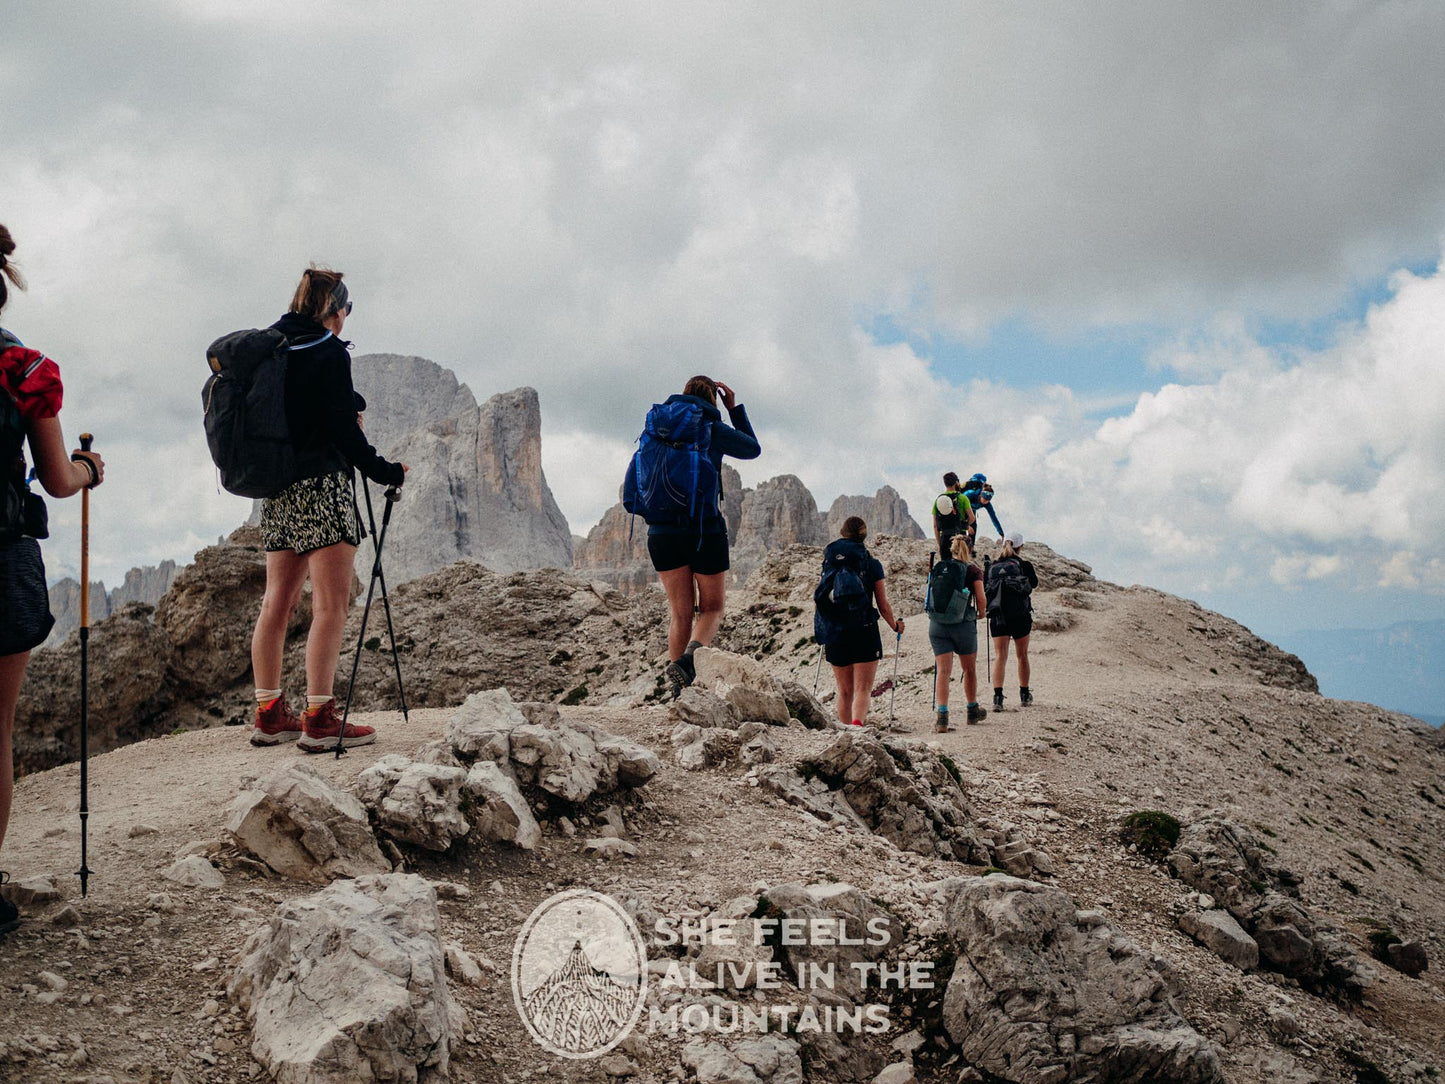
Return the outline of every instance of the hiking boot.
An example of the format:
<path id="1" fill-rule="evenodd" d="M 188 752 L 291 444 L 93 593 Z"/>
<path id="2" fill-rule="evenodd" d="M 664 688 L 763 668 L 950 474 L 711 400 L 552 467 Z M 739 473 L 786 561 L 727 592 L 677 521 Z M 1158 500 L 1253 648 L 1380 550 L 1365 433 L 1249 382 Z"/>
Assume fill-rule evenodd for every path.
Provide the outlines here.
<path id="1" fill-rule="evenodd" d="M 1019 692 L 1020 706 L 1030 706 L 1033 702 L 1033 697 L 1029 687 L 1021 687 Z"/>
<path id="2" fill-rule="evenodd" d="M 949 713 L 945 712 L 936 712 L 936 718 L 934 728 L 934 733 L 944 733 L 950 731 L 949 720 Z"/>
<path id="3" fill-rule="evenodd" d="M 696 666 L 694 656 L 690 654 L 684 654 L 678 662 L 684 673 L 685 677 L 684 686 L 690 686 L 696 681 Z"/>
<path id="4" fill-rule="evenodd" d="M 1002 690 L 995 690 L 993 701 L 993 711 L 1000 712 L 1004 710 L 1004 696 Z"/>
<path id="5" fill-rule="evenodd" d="M 966 718 L 967 723 L 971 725 L 979 722 L 988 716 L 988 710 L 976 703 L 967 705 Z"/>
<path id="6" fill-rule="evenodd" d="M 334 701 L 327 701 L 314 712 L 308 711 L 302 716 L 303 733 L 298 742 L 299 748 L 308 753 L 317 753 L 335 749 L 342 736 L 342 721 L 336 710 Z M 369 744 L 375 741 L 375 731 L 373 727 L 345 723 L 344 744 L 349 747 Z"/>
<path id="7" fill-rule="evenodd" d="M 297 740 L 301 735 L 303 727 L 301 718 L 289 708 L 284 693 L 264 708 L 258 704 L 250 741 L 254 746 L 272 746 L 284 742 Z"/>
<path id="8" fill-rule="evenodd" d="M 18 910 L 15 905 L 6 899 L 0 898 L 0 936 L 4 936 L 17 928 L 20 923 Z M 8 873 L 0 871 L 0 884 L 6 883 L 9 879 Z"/>
<path id="9" fill-rule="evenodd" d="M 670 661 L 665 668 L 664 675 L 669 688 L 670 699 L 676 699 L 680 696 L 682 689 L 688 686 L 690 682 L 687 669 L 680 661 Z"/>

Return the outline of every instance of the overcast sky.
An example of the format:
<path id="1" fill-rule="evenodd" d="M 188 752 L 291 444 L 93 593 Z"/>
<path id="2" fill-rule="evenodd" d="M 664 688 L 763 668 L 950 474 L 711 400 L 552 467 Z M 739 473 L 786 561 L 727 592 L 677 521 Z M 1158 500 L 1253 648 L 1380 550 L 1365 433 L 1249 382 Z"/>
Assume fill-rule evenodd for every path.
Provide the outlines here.
<path id="1" fill-rule="evenodd" d="M 310 261 L 346 270 L 357 308 L 346 330 L 358 352 L 419 353 L 455 370 L 480 398 L 525 383 L 541 392 L 546 475 L 575 533 L 585 533 L 613 500 L 645 409 L 700 370 L 733 384 L 751 411 L 765 454 L 740 468 L 746 484 L 796 472 L 821 502 L 893 483 L 923 522 L 943 469 L 990 474 L 1005 524 L 1092 564 L 1102 576 L 1187 594 L 1269 633 L 1440 615 L 1445 599 L 1445 279 L 1438 270 L 1445 229 L 1445 7 L 1433 3 L 1197 4 L 524 3 L 129 0 L 126 4 L 7 0 L 0 84 L 0 217 L 14 232 L 31 289 L 6 307 L 5 325 L 58 360 L 66 381 L 66 434 L 93 429 L 111 476 L 93 503 L 92 567 L 112 586 L 131 565 L 189 556 L 245 518 L 247 503 L 217 491 L 199 420 L 205 345 L 222 331 L 274 321 Z M 79 501 L 52 502 L 51 573 L 75 569 Z"/>

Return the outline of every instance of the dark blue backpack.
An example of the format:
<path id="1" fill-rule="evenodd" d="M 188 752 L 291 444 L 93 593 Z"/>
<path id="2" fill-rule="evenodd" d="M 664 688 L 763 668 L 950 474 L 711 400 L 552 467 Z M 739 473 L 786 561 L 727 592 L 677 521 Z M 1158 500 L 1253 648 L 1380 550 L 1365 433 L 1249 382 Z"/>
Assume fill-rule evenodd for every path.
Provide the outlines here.
<path id="1" fill-rule="evenodd" d="M 860 627 L 877 617 L 871 602 L 871 594 L 865 581 L 867 552 L 860 544 L 826 553 L 819 583 L 814 591 L 815 613 L 815 640 L 824 645 L 832 643 L 846 631 Z"/>
<path id="2" fill-rule="evenodd" d="M 698 403 L 682 400 L 655 405 L 649 410 L 637 449 L 628 466 L 623 489 L 623 506 L 629 513 L 642 516 L 648 524 L 677 525 L 694 524 L 700 528 L 705 516 L 718 507 L 719 473 L 709 455 L 712 424 Z"/>

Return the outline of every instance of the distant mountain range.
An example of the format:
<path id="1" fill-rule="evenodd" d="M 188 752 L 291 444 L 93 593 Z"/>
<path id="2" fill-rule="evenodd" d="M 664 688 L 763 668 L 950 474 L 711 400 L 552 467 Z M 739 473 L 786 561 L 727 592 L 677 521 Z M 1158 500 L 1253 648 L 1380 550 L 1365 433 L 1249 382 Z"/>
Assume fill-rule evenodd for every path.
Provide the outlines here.
<path id="1" fill-rule="evenodd" d="M 1281 646 L 1299 656 L 1319 681 L 1321 693 L 1334 698 L 1365 701 L 1422 718 L 1433 725 L 1445 724 L 1445 620 L 1400 622 L 1384 628 L 1299 631 L 1282 638 Z"/>

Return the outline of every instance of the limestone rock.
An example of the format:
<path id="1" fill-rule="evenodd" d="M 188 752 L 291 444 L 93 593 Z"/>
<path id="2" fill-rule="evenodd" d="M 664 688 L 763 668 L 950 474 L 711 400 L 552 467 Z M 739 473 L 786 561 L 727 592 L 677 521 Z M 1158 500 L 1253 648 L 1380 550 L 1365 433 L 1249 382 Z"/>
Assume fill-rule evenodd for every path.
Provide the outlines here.
<path id="1" fill-rule="evenodd" d="M 868 526 L 870 537 L 888 535 L 906 539 L 925 539 L 925 532 L 909 513 L 907 503 L 894 488 L 886 484 L 871 498 L 863 496 L 840 496 L 834 500 L 826 516 L 826 533 L 829 540 L 839 537 L 843 522 L 851 516 L 861 516 Z"/>
<path id="2" fill-rule="evenodd" d="M 526 725 L 528 721 L 512 700 L 506 688 L 495 688 L 472 693 L 451 716 L 446 726 L 446 739 L 457 756 L 468 762 L 477 758 L 505 762 L 508 756 L 510 732 L 517 727 Z"/>
<path id="3" fill-rule="evenodd" d="M 731 704 L 705 689 L 695 685 L 684 688 L 680 696 L 670 704 L 669 715 L 676 720 L 703 729 L 714 728 L 737 729 L 741 721 L 737 711 Z"/>
<path id="4" fill-rule="evenodd" d="M 228 988 L 231 999 L 243 1010 L 254 1035 L 251 1053 L 277 1080 L 292 1084 L 346 1080 L 417 1081 L 419 1072 L 430 1069 L 444 1077 L 448 1070 L 451 1043 L 460 1039 L 466 1018 L 448 990 L 435 894 L 423 878 L 406 874 L 387 874 L 337 882 L 318 894 L 284 902 L 270 921 L 250 938 Z"/>
<path id="5" fill-rule="evenodd" d="M 363 423 L 366 437 L 385 458 L 395 460 L 396 446 L 412 431 L 477 408 L 476 400 L 468 386 L 459 382 L 454 372 L 425 358 L 384 353 L 357 355 L 352 362 L 353 382 L 356 389 L 368 401 Z"/>
<path id="6" fill-rule="evenodd" d="M 819 512 L 814 498 L 800 479 L 793 475 L 782 475 L 760 483 L 755 489 L 744 491 L 740 521 L 731 547 L 730 560 L 735 582 L 742 582 L 772 553 L 795 543 L 821 546 L 830 541 L 823 516 Z"/>
<path id="7" fill-rule="evenodd" d="M 544 478 L 541 460 L 540 406 L 535 389 L 520 388 L 494 396 L 485 403 L 417 427 L 396 441 L 388 458 L 406 462 L 411 468 L 402 492 L 404 514 L 394 514 L 388 531 L 385 556 L 388 585 L 393 587 L 443 568 L 461 558 L 471 558 L 500 573 L 540 567 L 572 568 L 572 534 Z M 363 543 L 357 554 L 358 579 L 369 578 L 372 555 L 371 544 Z"/>
<path id="8" fill-rule="evenodd" d="M 944 884 L 946 929 L 960 953 L 944 999 L 943 1024 L 965 1060 L 976 1067 L 1020 1084 L 1056 1084 L 1075 1079 L 1106 1079 L 1119 1084 L 1168 1080 L 1176 1084 L 1215 1084 L 1222 1076 L 1216 1050 L 1170 1007 L 1166 982 L 1137 944 L 1106 927 L 1082 923 L 1065 892 L 1003 875 L 952 879 Z"/>
<path id="9" fill-rule="evenodd" d="M 362 803 L 305 765 L 291 764 L 275 770 L 236 796 L 226 810 L 225 828 L 237 844 L 280 874 L 302 882 L 325 883 L 335 878 L 385 872 L 391 868 L 376 843 Z"/>
<path id="10" fill-rule="evenodd" d="M 730 923 L 719 923 L 709 928 L 705 933 L 702 945 L 694 962 L 694 970 L 699 977 L 719 987 L 734 991 L 757 987 L 763 966 L 773 961 L 773 949 L 766 941 L 754 919 L 742 918 Z"/>
<path id="11" fill-rule="evenodd" d="M 698 683 L 729 704 L 738 718 L 743 721 L 760 721 L 785 726 L 790 718 L 787 702 L 780 684 L 765 668 L 762 663 L 744 656 L 710 647 L 698 648 L 694 655 Z"/>
<path id="12" fill-rule="evenodd" d="M 757 765 L 773 761 L 777 754 L 777 747 L 769 733 L 770 728 L 766 725 L 758 722 L 744 723 L 738 732 L 739 748 L 738 753 L 740 761 L 746 765 Z"/>
<path id="13" fill-rule="evenodd" d="M 647 548 L 647 524 L 626 511 L 620 502 L 608 509 L 582 542 L 574 547 L 574 567 L 588 576 L 603 581 L 611 587 L 626 594 L 636 594 L 658 581 Z"/>
<path id="14" fill-rule="evenodd" d="M 799 1045 L 795 1040 L 775 1035 L 766 1036 L 741 1042 L 730 1048 L 721 1043 L 701 1038 L 691 1039 L 683 1049 L 681 1062 L 694 1073 L 697 1084 L 802 1084 L 804 1078 Z"/>
<path id="15" fill-rule="evenodd" d="M 806 936 L 803 944 L 779 944 L 778 958 L 796 978 L 803 964 L 825 968 L 833 966 L 838 994 L 858 1000 L 869 987 L 853 964 L 894 958 L 902 946 L 893 942 L 904 933 L 889 916 L 856 887 L 839 883 L 807 885 L 794 881 L 769 888 L 763 893 L 764 915 L 776 919 L 801 920 L 809 924 L 805 929 L 813 930 L 815 922 L 830 933 L 822 937 Z"/>
<path id="16" fill-rule="evenodd" d="M 638 848 L 633 844 L 614 836 L 601 836 L 584 840 L 583 853 L 610 860 L 620 857 L 634 857 L 639 853 Z"/>
<path id="17" fill-rule="evenodd" d="M 52 879 L 44 876 L 33 876 L 16 880 L 9 881 L 0 886 L 0 897 L 19 907 L 25 907 L 43 905 L 62 900 L 65 896 L 57 887 Z"/>
<path id="18" fill-rule="evenodd" d="M 1251 970 L 1259 965 L 1259 946 L 1227 911 L 1215 909 L 1198 912 L 1187 912 L 1179 918 L 1179 925 L 1182 930 L 1226 961 L 1241 970 Z"/>
<path id="19" fill-rule="evenodd" d="M 526 850 L 534 849 L 541 836 L 540 827 L 515 782 L 492 760 L 479 760 L 467 773 L 464 788 L 472 803 L 473 834 L 485 839 L 510 842 Z"/>
<path id="20" fill-rule="evenodd" d="M 160 874 L 163 878 L 185 887 L 210 888 L 218 888 L 223 886 L 225 882 L 224 876 L 203 856 L 194 854 L 178 860 Z"/>
<path id="21" fill-rule="evenodd" d="M 462 792 L 469 775 L 466 768 L 415 762 L 399 754 L 389 754 L 379 759 L 357 777 L 357 791 L 362 803 L 376 815 L 379 828 L 399 840 L 439 852 L 446 851 L 455 841 L 468 835 L 473 827 L 462 811 Z"/>
<path id="22" fill-rule="evenodd" d="M 671 738 L 677 763 L 687 771 L 696 771 L 725 764 L 736 756 L 741 743 L 737 732 L 721 728 L 703 728 L 687 723 L 679 723 L 672 732 Z"/>
<path id="23" fill-rule="evenodd" d="M 806 729 L 827 729 L 836 723 L 836 717 L 829 713 L 810 689 L 796 682 L 782 682 L 781 690 L 789 715 L 799 721 Z"/>
<path id="24" fill-rule="evenodd" d="M 1389 944 L 1386 950 L 1387 962 L 1395 969 L 1416 978 L 1428 968 L 1428 954 L 1424 944 L 1417 939 Z"/>

